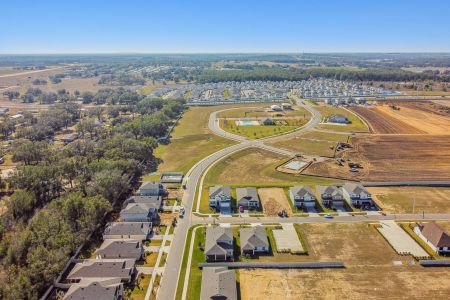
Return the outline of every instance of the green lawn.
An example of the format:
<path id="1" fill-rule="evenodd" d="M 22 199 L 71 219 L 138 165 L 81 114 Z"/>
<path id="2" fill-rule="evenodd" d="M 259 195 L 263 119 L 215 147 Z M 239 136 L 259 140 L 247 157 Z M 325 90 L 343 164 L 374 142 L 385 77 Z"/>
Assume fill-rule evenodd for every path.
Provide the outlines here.
<path id="1" fill-rule="evenodd" d="M 292 174 L 283 173 L 276 170 L 276 167 L 289 160 L 285 157 L 262 149 L 249 148 L 235 153 L 221 160 L 210 169 L 205 178 L 204 183 L 204 187 L 215 185 L 246 186 L 264 187 L 275 186 L 283 187 L 284 186 L 292 186 L 301 184 L 310 185 L 320 184 L 324 185 L 336 183 L 341 181 L 337 180 L 311 176 L 301 175 L 297 176 Z"/>
<path id="2" fill-rule="evenodd" d="M 159 265 L 159 267 L 164 267 L 167 257 L 167 253 L 164 252 L 161 257 Z"/>
<path id="3" fill-rule="evenodd" d="M 287 139 L 282 140 L 271 143 L 270 144 L 281 148 L 302 154 L 307 155 L 316 155 L 330 157 L 334 155 L 334 149 L 330 148 L 336 146 L 337 142 L 346 142 L 348 135 L 328 133 L 316 131 L 312 131 L 304 134 Z"/>
<path id="4" fill-rule="evenodd" d="M 245 118 L 266 117 L 272 117 L 275 112 L 266 111 L 265 108 L 271 105 L 269 104 L 255 104 L 250 107 L 244 108 L 240 108 L 229 110 L 224 111 L 217 114 L 217 118 Z M 288 117 L 303 117 L 306 119 L 310 119 L 310 113 L 305 109 L 301 107 L 294 107 L 294 110 L 285 110 L 284 115 Z"/>
<path id="5" fill-rule="evenodd" d="M 131 289 L 125 291 L 125 293 L 129 295 L 129 299 L 136 300 L 143 300 L 147 291 L 148 286 L 151 278 L 151 275 L 139 275 L 137 281 L 138 279 L 138 284 L 137 284 Z"/>
<path id="6" fill-rule="evenodd" d="M 151 253 L 147 255 L 145 260 L 144 267 L 153 267 L 155 266 L 158 255 L 158 252 L 151 252 Z"/>
<path id="7" fill-rule="evenodd" d="M 215 106 L 213 107 L 193 107 L 188 110 L 175 128 L 172 134 L 171 142 L 167 145 L 160 145 L 155 149 L 154 153 L 161 161 L 158 167 L 158 172 L 181 172 L 185 173 L 197 162 L 203 158 L 219 150 L 235 144 L 233 141 L 215 136 L 209 130 L 207 125 L 210 113 L 228 106 Z"/>
<path id="8" fill-rule="evenodd" d="M 188 236 L 185 247 L 183 258 L 177 290 L 176 295 L 177 300 L 181 299 L 184 281 L 186 274 L 186 268 L 189 267 L 190 268 L 189 281 L 189 285 L 187 291 L 187 299 L 191 300 L 200 299 L 201 285 L 202 271 L 198 267 L 199 263 L 205 262 L 203 250 L 202 252 L 199 248 L 199 245 L 204 245 L 205 241 L 205 228 L 201 227 L 197 229 L 194 241 L 192 241 L 192 231 L 194 227 L 191 227 L 188 232 Z M 190 245 L 191 242 L 194 242 L 193 254 L 192 255 L 191 266 L 187 266 L 187 263 Z"/>
<path id="9" fill-rule="evenodd" d="M 266 125 L 244 126 L 239 126 L 235 125 L 235 121 L 227 120 L 220 120 L 220 125 L 222 129 L 228 132 L 242 136 L 243 136 L 249 139 L 258 139 L 280 134 L 292 131 L 302 125 L 297 126 L 281 125 Z"/>
<path id="10" fill-rule="evenodd" d="M 323 129 L 336 131 L 343 132 L 369 132 L 369 130 L 365 123 L 355 114 L 341 107 L 325 106 L 321 105 L 321 106 L 314 107 L 322 114 L 323 120 L 333 115 L 338 114 L 344 115 L 352 123 L 344 126 L 341 125 L 323 124 L 318 125 L 318 128 Z"/>

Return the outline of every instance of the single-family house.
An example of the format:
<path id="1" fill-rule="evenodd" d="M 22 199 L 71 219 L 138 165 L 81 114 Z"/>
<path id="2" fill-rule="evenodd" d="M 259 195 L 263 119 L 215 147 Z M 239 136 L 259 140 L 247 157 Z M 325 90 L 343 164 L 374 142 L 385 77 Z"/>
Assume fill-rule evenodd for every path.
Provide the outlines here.
<path id="1" fill-rule="evenodd" d="M 112 278 L 114 279 L 97 280 L 83 279 L 78 283 L 72 284 L 64 296 L 63 300 L 86 300 L 90 299 L 101 300 L 124 300 L 124 288 L 121 282 L 120 278 Z"/>
<path id="2" fill-rule="evenodd" d="M 209 201 L 210 207 L 212 207 L 218 210 L 222 213 L 231 213 L 231 188 L 228 186 L 213 186 L 209 188 Z"/>
<path id="3" fill-rule="evenodd" d="M 145 204 L 150 207 L 156 208 L 158 210 L 162 208 L 162 196 L 148 196 L 134 195 L 125 200 L 122 207 L 126 208 L 128 204 L 133 204 L 137 203 L 141 204 Z"/>
<path id="4" fill-rule="evenodd" d="M 275 125 L 275 121 L 274 123 L 273 119 L 269 118 L 267 118 L 262 121 L 263 125 Z"/>
<path id="5" fill-rule="evenodd" d="M 159 182 L 145 182 L 144 181 L 137 191 L 137 194 L 143 196 L 160 196 L 164 195 L 165 191 L 164 185 Z"/>
<path id="6" fill-rule="evenodd" d="M 231 227 L 225 227 L 215 226 L 213 227 L 207 227 L 206 232 L 205 247 L 204 251 L 206 260 L 211 261 L 222 261 L 230 259 L 233 259 L 233 232 Z"/>
<path id="7" fill-rule="evenodd" d="M 420 223 L 414 228 L 414 232 L 432 248 L 436 253 L 443 254 L 450 254 L 450 236 L 444 230 L 441 226 L 434 222 L 429 222 L 425 223 Z"/>
<path id="8" fill-rule="evenodd" d="M 158 208 L 152 207 L 146 204 L 142 203 L 129 203 L 125 208 L 121 210 L 120 215 L 120 220 L 123 222 L 149 222 L 158 218 Z"/>
<path id="9" fill-rule="evenodd" d="M 135 261 L 132 259 L 88 259 L 76 264 L 67 276 L 67 280 L 72 283 L 80 282 L 83 279 L 90 279 L 101 280 L 113 278 L 119 278 L 123 282 L 131 282 L 132 278 L 136 271 L 135 266 Z"/>
<path id="10" fill-rule="evenodd" d="M 345 124 L 349 124 L 350 122 L 348 118 L 343 115 L 339 114 L 334 114 L 336 115 L 333 115 L 328 118 L 328 122 L 331 123 Z"/>
<path id="11" fill-rule="evenodd" d="M 340 188 L 336 186 L 317 186 L 316 189 L 319 196 L 320 194 L 321 201 L 323 205 L 330 207 L 338 206 L 342 206 L 344 203 L 344 197 L 342 192 Z"/>
<path id="12" fill-rule="evenodd" d="M 262 226 L 254 226 L 256 227 L 246 228 L 240 229 L 239 233 L 240 237 L 240 245 L 242 254 L 249 253 L 253 255 L 256 253 L 266 253 L 270 251 L 270 246 L 265 228 Z"/>
<path id="13" fill-rule="evenodd" d="M 271 105 L 270 108 L 272 111 L 282 111 L 282 107 L 278 105 Z"/>
<path id="14" fill-rule="evenodd" d="M 237 203 L 238 205 L 243 207 L 246 209 L 256 209 L 260 207 L 260 203 L 256 188 L 254 187 L 246 187 L 244 188 L 236 188 Z"/>
<path id="15" fill-rule="evenodd" d="M 314 207 L 316 204 L 316 198 L 312 192 L 309 186 L 295 186 L 290 188 L 289 192 L 291 200 L 296 208 L 303 208 Z"/>
<path id="16" fill-rule="evenodd" d="M 345 199 L 346 198 L 350 203 L 350 204 L 358 207 L 363 206 L 370 206 L 373 204 L 371 195 L 370 193 L 365 187 L 358 183 L 354 183 L 348 182 L 343 185 L 342 190 Z"/>
<path id="17" fill-rule="evenodd" d="M 152 230 L 152 223 L 148 222 L 117 222 L 111 223 L 105 228 L 103 235 L 103 240 L 110 239 L 122 239 L 145 240 L 149 240 Z"/>
<path id="18" fill-rule="evenodd" d="M 225 267 L 204 267 L 202 271 L 202 282 L 201 287 L 200 300 L 237 300 L 237 292 L 235 270 L 229 270 Z"/>
<path id="19" fill-rule="evenodd" d="M 122 240 L 106 239 L 102 244 L 98 250 L 95 253 L 97 259 L 130 259 L 139 260 L 143 258 L 144 251 L 143 246 L 141 240 Z"/>

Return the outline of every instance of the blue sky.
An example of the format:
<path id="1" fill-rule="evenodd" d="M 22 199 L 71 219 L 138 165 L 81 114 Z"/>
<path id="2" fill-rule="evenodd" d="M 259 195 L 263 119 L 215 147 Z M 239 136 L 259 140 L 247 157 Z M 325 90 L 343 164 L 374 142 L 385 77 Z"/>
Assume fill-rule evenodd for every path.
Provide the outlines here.
<path id="1" fill-rule="evenodd" d="M 1 3 L 0 32 L 0 53 L 108 53 L 131 52 L 151 53 L 264 52 L 450 52 L 450 1 L 383 0 L 277 1 L 213 0 L 205 1 L 187 0 L 183 1 L 99 0 L 48 1 L 44 0 L 36 1 L 6 0 Z"/>

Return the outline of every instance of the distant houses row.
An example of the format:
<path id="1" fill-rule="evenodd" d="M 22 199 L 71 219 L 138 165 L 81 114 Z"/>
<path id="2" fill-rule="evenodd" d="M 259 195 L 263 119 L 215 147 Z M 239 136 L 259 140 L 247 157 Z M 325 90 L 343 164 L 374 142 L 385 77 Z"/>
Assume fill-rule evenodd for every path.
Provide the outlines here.
<path id="1" fill-rule="evenodd" d="M 321 201 L 324 206 L 334 208 L 343 206 L 346 199 L 352 206 L 366 208 L 374 205 L 370 192 L 362 185 L 358 183 L 351 183 L 347 182 L 342 187 L 336 186 L 317 186 L 316 189 Z M 210 207 L 215 209 L 223 214 L 228 214 L 232 213 L 232 205 L 231 188 L 228 186 L 213 186 L 209 188 L 209 203 Z M 290 199 L 295 207 L 302 209 L 306 209 L 315 206 L 317 199 L 310 186 L 294 186 L 289 189 L 289 193 Z M 237 204 L 238 208 L 248 210 L 256 210 L 260 208 L 260 202 L 256 187 L 238 187 L 236 190 Z"/>
<path id="2" fill-rule="evenodd" d="M 123 204 L 123 208 L 120 213 L 120 222 L 109 223 L 103 234 L 103 244 L 95 251 L 95 259 L 86 259 L 76 264 L 67 276 L 67 281 L 72 284 L 63 299 L 98 299 L 101 294 L 101 299 L 124 299 L 124 284 L 131 283 L 137 272 L 135 265 L 136 261 L 145 259 L 143 241 L 151 239 L 153 221 L 158 223 L 158 213 L 162 206 L 162 197 L 165 193 L 164 186 L 159 183 L 144 182 L 135 195 L 127 199 Z"/>

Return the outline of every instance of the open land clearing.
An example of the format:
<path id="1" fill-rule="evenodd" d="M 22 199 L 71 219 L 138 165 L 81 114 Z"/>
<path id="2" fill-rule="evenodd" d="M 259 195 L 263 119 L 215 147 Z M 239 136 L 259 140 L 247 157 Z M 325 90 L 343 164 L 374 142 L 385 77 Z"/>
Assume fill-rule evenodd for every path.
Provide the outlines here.
<path id="1" fill-rule="evenodd" d="M 415 207 L 415 212 L 419 213 L 423 211 L 426 213 L 450 213 L 450 188 L 438 187 L 369 187 L 368 189 L 372 194 L 372 196 L 381 208 L 384 211 L 388 213 L 413 213 L 413 204 Z"/>
<path id="2" fill-rule="evenodd" d="M 209 170 L 205 178 L 205 184 L 209 186 L 213 185 L 254 186 L 287 186 L 299 184 L 331 184 L 337 182 L 333 180 L 304 176 L 297 176 L 276 171 L 276 167 L 286 162 L 287 158 L 278 154 L 257 148 L 248 148 L 226 157 L 220 161 Z"/>
<path id="3" fill-rule="evenodd" d="M 241 296 L 242 300 L 277 299 L 427 299 L 446 298 L 450 293 L 450 278 L 447 270 L 440 268 L 425 268 L 417 266 L 392 266 L 386 267 L 369 266 L 340 269 L 303 270 L 265 270 L 261 269 L 239 270 Z"/>
<path id="4" fill-rule="evenodd" d="M 369 132 L 367 125 L 355 114 L 348 110 L 341 107 L 337 107 L 321 105 L 318 105 L 314 107 L 322 114 L 323 120 L 327 119 L 333 115 L 339 114 L 345 116 L 351 123 L 343 126 L 340 124 L 336 125 L 330 124 L 321 124 L 317 126 L 317 128 L 335 131 L 344 132 Z"/>
<path id="5" fill-rule="evenodd" d="M 421 134 L 425 132 L 417 128 L 395 118 L 394 118 L 388 114 L 382 112 L 378 107 L 370 108 L 358 106 L 349 108 L 366 120 L 374 133 L 383 134 Z"/>
<path id="6" fill-rule="evenodd" d="M 380 106 L 376 108 L 389 116 L 407 124 L 411 126 L 419 129 L 429 134 L 448 134 L 450 126 L 450 118 L 448 117 L 432 113 L 428 111 L 408 107 L 401 105 L 399 110 L 395 110 L 388 106 Z"/>
<path id="7" fill-rule="evenodd" d="M 317 131 L 312 131 L 304 134 L 282 140 L 279 140 L 270 144 L 274 146 L 305 155 L 316 155 L 320 156 L 333 157 L 334 150 L 329 147 L 335 147 L 338 142 L 346 142 L 348 135 L 328 133 Z"/>
<path id="8" fill-rule="evenodd" d="M 217 118 L 246 118 L 269 117 L 275 117 L 275 115 L 280 114 L 286 117 L 302 117 L 306 118 L 311 115 L 307 110 L 301 107 L 295 107 L 295 109 L 289 110 L 278 111 L 274 111 L 268 110 L 268 104 L 256 104 L 251 107 L 245 108 L 241 108 L 229 110 L 224 111 L 217 114 Z"/>
<path id="9" fill-rule="evenodd" d="M 302 174 L 311 175 L 318 175 L 335 178 L 350 180 L 379 181 L 415 181 L 450 180 L 450 137 L 439 135 L 376 135 L 370 136 L 357 137 L 352 139 L 353 148 L 347 150 L 338 155 L 344 158 L 363 165 L 363 169 L 358 172 L 350 172 L 348 166 L 340 166 L 333 160 L 315 163 L 306 169 Z"/>
<path id="10" fill-rule="evenodd" d="M 264 213 L 268 216 L 277 216 L 278 212 L 285 210 L 290 216 L 292 213 L 291 208 L 288 201 L 291 201 L 287 197 L 285 192 L 283 188 L 258 188 L 258 193 Z"/>
<path id="11" fill-rule="evenodd" d="M 294 119 L 284 120 L 288 123 L 285 125 L 258 125 L 240 126 L 236 125 L 233 121 L 221 119 L 220 121 L 220 127 L 224 130 L 231 133 L 243 136 L 249 139 L 257 139 L 285 133 L 292 131 L 308 122 L 304 119 L 302 119 L 292 120 Z"/>

